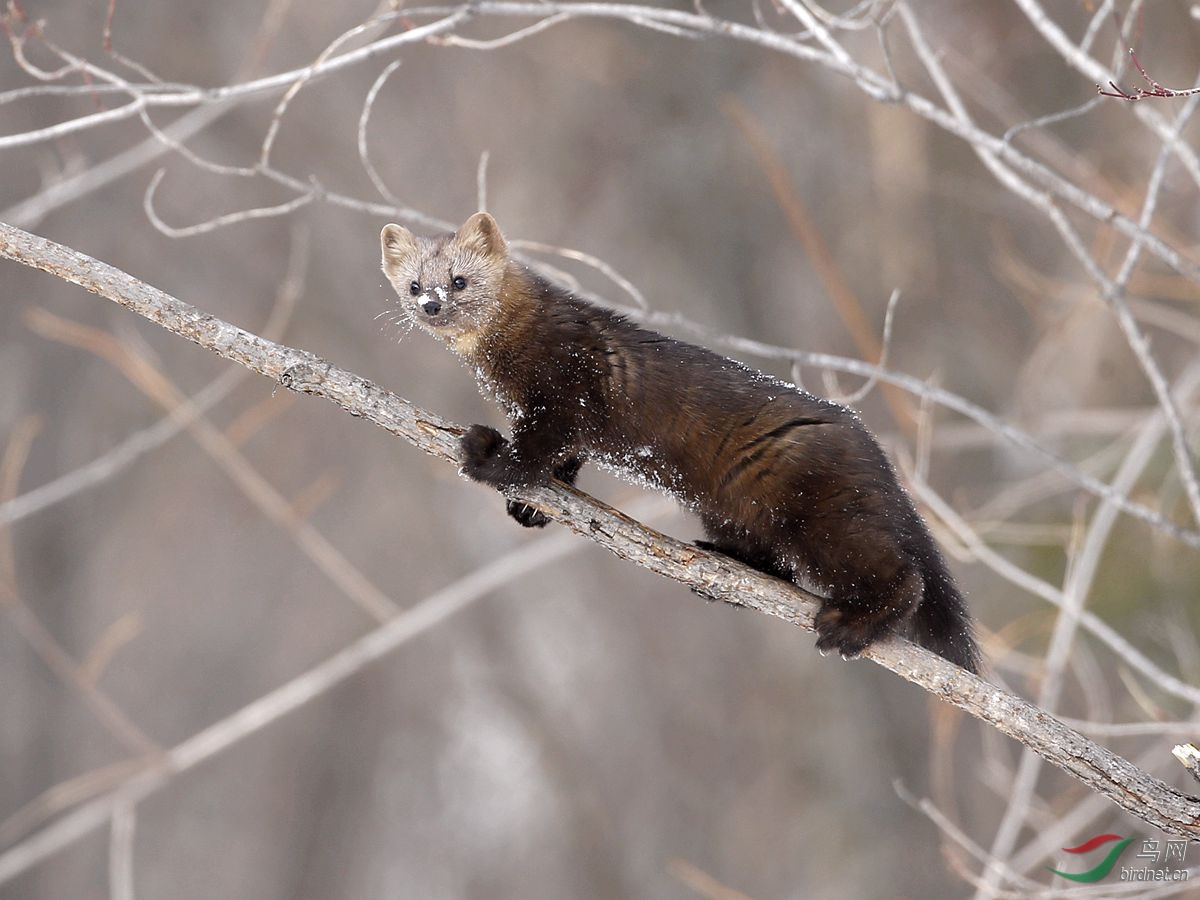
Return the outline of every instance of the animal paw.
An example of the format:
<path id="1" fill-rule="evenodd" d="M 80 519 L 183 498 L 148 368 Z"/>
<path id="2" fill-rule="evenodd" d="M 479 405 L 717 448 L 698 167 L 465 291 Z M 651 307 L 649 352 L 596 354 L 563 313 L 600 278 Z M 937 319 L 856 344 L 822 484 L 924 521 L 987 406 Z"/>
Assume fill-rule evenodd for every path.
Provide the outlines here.
<path id="1" fill-rule="evenodd" d="M 462 456 L 461 471 L 472 480 L 496 484 L 501 461 L 500 455 L 508 442 L 497 430 L 487 426 L 476 424 L 469 427 L 460 440 L 460 447 Z"/>
<path id="2" fill-rule="evenodd" d="M 507 513 L 521 525 L 525 527 L 543 527 L 550 521 L 549 517 L 534 507 L 519 501 L 509 500 L 506 504 Z"/>
<path id="3" fill-rule="evenodd" d="M 869 616 L 855 617 L 832 605 L 825 604 L 818 613 L 814 622 L 818 637 L 816 644 L 818 650 L 823 654 L 830 651 L 837 651 L 845 660 L 857 657 L 886 631 L 885 627 L 881 629 L 879 621 Z"/>

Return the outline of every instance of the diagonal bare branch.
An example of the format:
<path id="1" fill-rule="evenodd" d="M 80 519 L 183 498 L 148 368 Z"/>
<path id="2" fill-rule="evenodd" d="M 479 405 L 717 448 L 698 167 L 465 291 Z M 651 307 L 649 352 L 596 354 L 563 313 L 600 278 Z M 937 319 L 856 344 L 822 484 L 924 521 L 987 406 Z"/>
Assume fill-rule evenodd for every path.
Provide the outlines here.
<path id="1" fill-rule="evenodd" d="M 176 299 L 115 268 L 49 240 L 0 223 L 0 256 L 47 272 L 111 300 L 219 355 L 269 377 L 289 389 L 324 397 L 355 416 L 368 419 L 433 456 L 457 463 L 460 427 L 418 408 L 375 384 L 310 353 L 271 342 Z M 1148 824 L 1170 834 L 1200 839 L 1200 800 L 1183 793 L 1091 741 L 1032 704 L 962 670 L 901 638 L 894 638 L 870 647 L 865 656 L 1010 736 Z M 520 492 L 513 496 L 539 508 L 576 533 L 590 538 L 616 555 L 714 598 L 757 610 L 811 630 L 817 598 L 789 584 L 661 534 L 579 491 L 556 484 Z M 93 808 L 82 821 L 57 825 L 72 839 L 109 820 L 114 800 Z M 205 752 L 203 740 L 181 757 L 171 753 L 164 769 L 141 775 L 144 790 L 152 790 L 172 770 Z M 0 856 L 0 881 L 15 873 L 11 856 Z M 380 628 L 384 631 L 406 617 L 402 614 Z"/>

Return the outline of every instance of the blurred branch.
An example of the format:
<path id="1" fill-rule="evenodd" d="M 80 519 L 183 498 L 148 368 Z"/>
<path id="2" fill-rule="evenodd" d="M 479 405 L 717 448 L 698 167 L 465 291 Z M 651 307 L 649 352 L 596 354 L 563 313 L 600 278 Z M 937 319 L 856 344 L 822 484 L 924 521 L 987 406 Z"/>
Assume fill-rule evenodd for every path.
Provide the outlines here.
<path id="1" fill-rule="evenodd" d="M 151 135 L 138 144 L 86 169 L 80 173 L 49 184 L 32 196 L 0 213 L 0 220 L 24 227 L 34 227 L 49 213 L 105 186 L 169 151 L 203 130 L 233 108 L 233 103 L 203 105 L 182 116 L 162 130 L 154 129 Z M 265 9 L 250 50 L 235 75 L 235 80 L 241 80 L 249 76 L 259 65 L 277 36 L 293 0 L 272 0 Z M 73 86 L 38 85 L 24 90 L 72 90 Z M 125 90 L 119 86 L 88 86 L 83 87 Z M 17 92 L 10 91 L 0 95 L 0 100 Z M 148 113 L 143 120 L 149 122 Z"/>
<path id="2" fill-rule="evenodd" d="M 5 883 L 51 855 L 111 821 L 118 809 L 135 807 L 137 803 L 191 769 L 234 746 L 346 681 L 364 668 L 455 615 L 485 595 L 535 569 L 575 552 L 583 545 L 566 533 L 551 534 L 537 539 L 463 577 L 403 611 L 317 665 L 173 747 L 146 767 L 0 854 L 0 885 Z M 84 784 L 67 783 L 49 792 L 3 827 L 7 834 L 43 813 L 63 807 L 84 790 L 92 791 L 104 772 Z M 666 504 L 662 497 L 653 497 L 636 504 L 641 515 L 653 515 Z"/>
<path id="3" fill-rule="evenodd" d="M 709 900 L 750 900 L 748 895 L 727 886 L 697 866 L 679 857 L 675 857 L 668 862 L 667 869 L 670 874 L 697 894 Z"/>
<path id="4" fill-rule="evenodd" d="M 884 343 L 877 337 L 857 295 L 854 291 L 831 249 L 801 198 L 799 190 L 761 123 L 735 96 L 727 95 L 721 101 L 721 109 L 734 123 L 749 145 L 758 165 L 769 182 L 777 203 L 784 214 L 793 237 L 803 249 L 861 355 L 882 365 L 886 363 Z M 885 385 L 883 392 L 888 407 L 897 425 L 910 437 L 915 433 L 915 417 L 907 397 L 895 385 Z"/>
<path id="5" fill-rule="evenodd" d="M 0 823 L 0 845 L 10 845 L 47 819 L 86 800 L 117 787 L 150 765 L 147 757 L 129 757 L 118 762 L 89 771 L 54 785 L 38 795 Z"/>
<path id="6" fill-rule="evenodd" d="M 987 132 L 968 119 L 912 91 L 899 89 L 891 76 L 855 61 L 802 2 L 789 2 L 786 7 L 807 29 L 794 36 L 728 19 L 660 7 L 630 3 L 476 0 L 467 4 L 416 7 L 376 15 L 340 36 L 309 66 L 209 90 L 188 85 L 134 84 L 111 72 L 47 44 L 65 63 L 58 71 L 46 72 L 34 69 L 23 57 L 23 42 L 33 35 L 9 31 L 15 59 L 36 79 L 49 80 L 77 73 L 125 91 L 132 98 L 125 104 L 22 133 L 0 136 L 0 150 L 48 140 L 141 115 L 155 106 L 192 107 L 245 101 L 282 92 L 285 96 L 276 109 L 255 169 L 268 177 L 270 144 L 291 96 L 307 83 L 408 45 L 456 34 L 457 28 L 477 18 L 533 18 L 539 24 L 513 30 L 506 40 L 519 40 L 565 22 L 583 19 L 611 19 L 675 35 L 723 37 L 819 65 L 848 79 L 873 100 L 900 105 L 973 146 L 977 153 L 990 153 L 1051 195 L 1145 246 L 1146 250 L 1189 279 L 1200 282 L 1200 266 L 1180 249 L 999 136 Z M 1066 59 L 1098 83 L 1110 80 L 1106 69 L 1068 40 L 1034 0 L 1017 0 L 1032 22 Z M 1162 117 L 1138 103 L 1132 107 L 1182 162 L 1192 178 L 1200 185 L 1200 159 Z M 408 24 L 416 17 L 434 17 L 432 21 L 340 53 L 333 52 L 346 42 L 398 21 Z M 300 181 L 293 187 L 300 195 L 312 186 Z M 898 1 L 894 7 L 904 13 L 906 5 Z M 806 40 L 814 36 L 820 47 Z"/>
<path id="7" fill-rule="evenodd" d="M 1098 570 L 1100 559 L 1116 521 L 1116 510 L 1112 503 L 1102 502 L 1092 516 L 1078 553 L 1071 558 L 1062 592 L 1062 601 L 1046 654 L 1037 705 L 1049 712 L 1058 708 L 1065 681 L 1065 672 L 1087 597 Z M 1042 764 L 1041 759 L 1027 749 L 1023 753 L 1009 795 L 1009 800 L 992 844 L 990 856 L 995 860 L 1010 860 L 1018 837 L 1026 825 Z M 1160 442 L 1166 416 L 1159 414 L 1151 426 L 1144 429 L 1130 448 L 1114 482 L 1114 487 L 1126 494 L 1133 489 Z M 982 894 L 997 886 L 1005 875 L 1000 866 L 994 863 L 984 872 Z"/>
<path id="8" fill-rule="evenodd" d="M 99 457 L 38 487 L 11 498 L 0 497 L 0 526 L 12 523 L 70 498 L 81 492 L 97 486 L 122 472 L 145 454 L 157 448 L 185 429 L 193 418 L 203 415 L 231 393 L 250 373 L 235 367 L 224 372 L 194 395 L 184 398 L 156 423 L 133 434 Z M 277 291 L 274 305 L 263 327 L 263 334 L 270 339 L 278 340 L 286 329 L 304 286 L 309 252 L 308 229 L 302 226 L 292 229 L 287 269 Z M 229 438 L 237 443 L 235 436 Z"/>
<path id="9" fill-rule="evenodd" d="M 18 589 L 14 555 L 11 550 L 9 529 L 0 523 L 0 609 L 8 616 L 17 632 L 60 682 L 75 693 L 113 737 L 129 751 L 137 755 L 154 756 L 160 749 L 124 712 L 109 696 L 98 688 L 85 668 L 77 663 L 22 599 Z M 39 426 L 36 420 L 28 419 L 14 430 L 0 464 L 0 501 L 7 500 L 15 494 L 20 474 L 27 459 Z"/>
<path id="10" fill-rule="evenodd" d="M 401 64 L 401 59 L 396 59 L 387 65 L 373 83 L 365 98 L 360 115 L 357 132 L 357 146 L 360 160 L 363 167 L 377 191 L 385 200 L 398 206 L 402 205 L 386 185 L 369 156 L 366 135 L 369 120 L 377 95 L 390 76 Z"/>
<path id="11" fill-rule="evenodd" d="M 988 545 L 962 517 L 921 479 L 910 475 L 909 483 L 914 492 L 952 532 L 970 553 L 972 558 L 1012 584 L 1061 608 L 1067 602 L 1063 591 L 1022 568 Z M 1090 611 L 1082 609 L 1078 614 L 1081 625 L 1134 669 L 1146 676 L 1159 688 L 1193 704 L 1200 705 L 1200 688 L 1167 673 L 1134 647 L 1110 625 Z"/>
<path id="12" fill-rule="evenodd" d="M 375 384 L 307 352 L 273 343 L 192 307 L 108 265 L 43 238 L 0 223 L 0 256 L 47 272 L 115 302 L 229 360 L 256 371 L 290 389 L 326 398 L 355 416 L 366 418 L 429 454 L 456 463 L 461 428 L 420 409 Z M 865 655 L 886 668 L 998 729 L 1148 824 L 1170 834 L 1200 839 L 1200 800 L 1184 794 L 1092 742 L 1033 705 L 966 672 L 903 639 L 893 638 L 872 646 Z M 556 484 L 513 494 L 620 557 L 700 591 L 703 595 L 754 609 L 810 629 L 818 599 L 789 584 L 661 534 L 578 491 Z M 97 800 L 0 858 L 0 882 L 22 870 L 25 866 L 107 820 L 114 801 Z M 171 751 L 163 765 L 136 779 L 141 796 L 156 788 L 171 773 L 213 752 L 201 735 L 191 745 Z M 352 659 L 379 652 L 377 643 L 357 643 L 343 652 Z M 403 630 L 412 612 L 398 614 L 373 635 Z M 341 653 L 330 661 L 335 673 L 348 663 Z M 294 687 L 303 698 L 312 687 Z M 246 715 L 258 722 L 259 711 Z"/>
<path id="13" fill-rule="evenodd" d="M 23 44 L 28 35 L 18 35 L 11 28 L 9 33 L 15 58 L 29 74 L 41 80 L 52 80 L 73 73 L 82 73 L 119 86 L 133 98 L 125 105 L 88 114 L 53 125 L 17 134 L 0 136 L 0 149 L 58 139 L 70 134 L 140 115 L 143 110 L 154 107 L 185 107 L 244 100 L 289 90 L 295 86 L 367 60 L 404 44 L 418 42 L 453 28 L 470 14 L 467 6 L 453 9 L 443 18 L 373 42 L 365 46 L 299 69 L 219 88 L 210 89 L 184 85 L 132 84 L 109 72 L 54 48 L 66 61 L 62 68 L 54 72 L 44 72 L 33 69 L 23 58 Z M 374 18 L 352 30 L 356 35 L 375 28 L 381 23 L 395 20 L 401 14 L 393 12 Z"/>
<path id="14" fill-rule="evenodd" d="M 819 24 L 811 29 L 825 49 L 815 47 L 799 38 L 725 19 L 636 4 L 568 2 L 505 2 L 501 0 L 479 0 L 470 6 L 473 15 L 481 17 L 550 17 L 569 12 L 572 18 L 599 18 L 623 20 L 646 27 L 649 22 L 667 23 L 696 32 L 738 41 L 809 62 L 815 62 L 834 73 L 851 79 L 857 87 L 874 100 L 900 105 L 971 145 L 978 152 L 986 151 L 1040 185 L 1042 189 L 1128 237 L 1144 241 L 1147 250 L 1190 279 L 1200 282 L 1200 266 L 1171 244 L 1148 231 L 1107 202 L 1086 191 L 1050 168 L 956 113 L 913 91 L 899 89 L 890 77 L 852 59 Z M 1148 115 L 1138 116 L 1151 125 L 1200 184 L 1200 165 L 1193 150 L 1156 115 L 1145 109 Z M 444 15 L 456 7 L 432 6 L 408 10 L 411 15 Z M 787 4 L 807 27 L 814 21 L 800 2 Z M 898 1 L 894 7 L 901 11 L 906 5 Z M 1021 5 L 1036 6 L 1031 0 Z"/>
<path id="15" fill-rule="evenodd" d="M 115 808 L 111 817 L 109 855 L 109 874 L 110 900 L 134 900 L 133 872 L 134 836 L 136 821 L 136 812 L 132 803 Z"/>
<path id="16" fill-rule="evenodd" d="M 268 519 L 288 533 L 311 563 L 349 598 L 378 621 L 386 621 L 399 609 L 395 602 L 374 584 L 312 524 L 297 516 L 294 507 L 237 448 L 230 438 L 203 416 L 188 417 L 186 429 L 243 493 Z M 184 393 L 144 357 L 124 346 L 110 334 L 54 315 L 39 308 L 32 308 L 26 315 L 27 324 L 39 335 L 92 352 L 115 367 L 147 396 L 167 410 L 177 409 L 186 402 Z"/>
<path id="17" fill-rule="evenodd" d="M 244 377 L 242 370 L 232 369 L 225 372 L 204 388 L 184 401 L 156 423 L 133 434 L 97 458 L 40 486 L 8 499 L 0 499 L 0 525 L 10 524 L 64 501 L 84 491 L 103 483 L 119 474 L 147 453 L 167 442 L 185 428 L 188 419 L 209 410 L 228 394 Z"/>
<path id="18" fill-rule="evenodd" d="M 908 790 L 900 780 L 895 780 L 893 787 L 899 797 L 907 804 L 927 817 L 946 838 L 977 861 L 987 865 L 993 860 L 988 852 L 969 837 L 936 805 L 930 799 L 919 799 Z M 1020 886 L 1022 893 L 1010 895 L 1023 898 L 1035 895 L 1043 886 L 1024 877 L 1016 870 L 1006 869 L 1008 880 Z M 981 879 L 965 865 L 958 854 L 947 854 L 950 863 L 963 879 L 976 886 L 982 883 Z"/>
<path id="19" fill-rule="evenodd" d="M 81 677 L 85 683 L 93 685 L 97 684 L 110 663 L 124 646 L 142 634 L 145 624 L 142 615 L 138 612 L 130 612 L 113 621 L 101 634 L 80 664 L 79 669 Z"/>
<path id="20" fill-rule="evenodd" d="M 1074 44 L 1059 25 L 1052 20 L 1038 0 L 1014 0 L 1015 5 L 1024 13 L 1034 27 L 1066 63 L 1087 78 L 1095 85 L 1117 80 L 1118 75 L 1089 54 L 1083 45 Z M 1155 133 L 1181 161 L 1195 183 L 1200 184 L 1200 162 L 1194 149 L 1177 134 L 1172 134 L 1170 126 L 1165 119 L 1147 105 L 1137 104 L 1131 107 L 1138 119 Z"/>
<path id="21" fill-rule="evenodd" d="M 1194 521 L 1200 524 L 1200 482 L 1196 478 L 1195 464 L 1179 414 L 1164 377 L 1150 350 L 1149 343 L 1130 310 L 1125 296 L 1126 286 L 1145 245 L 1135 235 L 1116 279 L 1108 278 L 1056 204 L 1043 192 L 1033 187 L 988 149 L 976 146 L 976 151 L 982 161 L 1002 184 L 1041 210 L 1059 231 L 1064 242 L 1102 291 L 1154 392 L 1171 428 L 1174 450 L 1181 478 L 1184 482 Z M 953 83 L 946 74 L 937 56 L 926 42 L 917 19 L 903 2 L 896 6 L 907 29 L 915 51 L 955 117 L 965 124 L 973 123 Z M 1145 233 L 1153 216 L 1166 166 L 1171 156 L 1169 143 L 1164 142 L 1147 190 L 1138 224 L 1141 233 Z M 1200 98 L 1191 98 L 1176 120 L 1170 134 L 1177 138 Z"/>

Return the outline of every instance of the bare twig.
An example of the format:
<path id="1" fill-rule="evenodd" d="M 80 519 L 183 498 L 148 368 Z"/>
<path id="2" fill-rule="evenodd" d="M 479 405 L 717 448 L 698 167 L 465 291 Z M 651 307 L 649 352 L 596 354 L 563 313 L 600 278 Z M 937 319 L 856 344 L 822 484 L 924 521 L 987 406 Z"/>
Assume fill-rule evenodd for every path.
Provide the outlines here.
<path id="1" fill-rule="evenodd" d="M 124 646 L 138 637 L 143 632 L 144 624 L 141 614 L 131 612 L 124 615 L 114 621 L 99 637 L 79 666 L 81 677 L 86 684 L 96 685 L 115 656 Z"/>
<path id="2" fill-rule="evenodd" d="M 510 243 L 514 248 L 538 253 L 551 254 L 582 263 L 598 271 L 610 280 L 630 297 L 638 310 L 647 310 L 650 306 L 637 286 L 608 263 L 591 254 L 569 248 L 519 238 Z"/>
<path id="3" fill-rule="evenodd" d="M 894 781 L 893 787 L 899 797 L 906 803 L 926 816 L 946 837 L 976 860 L 986 864 L 991 858 L 988 852 L 972 840 L 940 809 L 929 799 L 916 797 L 899 781 Z M 1004 874 L 1011 881 L 1018 883 L 1024 892 L 1012 896 L 1025 897 L 1042 886 L 1022 877 L 1019 873 L 1005 867 Z M 968 874 L 960 870 L 960 874 Z"/>
<path id="4" fill-rule="evenodd" d="M 1107 90 L 1101 85 L 1097 85 L 1097 93 L 1103 96 L 1112 97 L 1134 102 L 1149 98 L 1167 98 L 1191 96 L 1200 93 L 1200 87 L 1178 90 L 1164 87 L 1148 75 L 1138 59 L 1135 50 L 1131 47 L 1128 52 L 1131 61 L 1145 81 L 1151 86 L 1148 90 L 1140 87 L 1135 87 L 1132 92 L 1126 91 L 1110 80 L 1108 84 L 1111 90 Z"/>
<path id="5" fill-rule="evenodd" d="M 364 35 L 380 31 L 396 20 L 397 12 L 379 12 L 362 23 L 342 33 L 326 46 L 311 65 L 299 71 L 296 77 L 291 81 L 276 107 L 261 145 L 257 168 L 265 168 L 269 166 L 272 149 L 288 107 L 297 94 L 313 79 L 320 76 L 341 47 Z"/>
<path id="6" fill-rule="evenodd" d="M 174 238 L 188 237 L 208 232 L 236 223 L 256 219 L 283 216 L 307 205 L 319 196 L 321 190 L 315 185 L 310 185 L 307 191 L 289 201 L 273 206 L 251 208 L 222 215 L 200 223 L 182 227 L 175 227 L 167 224 L 159 217 L 154 207 L 154 195 L 165 173 L 165 169 L 160 169 L 151 180 L 144 197 L 143 207 L 149 220 L 161 233 Z"/>
<path id="7" fill-rule="evenodd" d="M 1180 762 L 1193 778 L 1200 782 L 1200 752 L 1195 745 L 1189 743 L 1178 745 L 1173 748 L 1172 752 L 1176 759 Z"/>
<path id="8" fill-rule="evenodd" d="M 381 196 L 391 203 L 401 205 L 384 182 L 369 157 L 366 135 L 369 118 L 378 94 L 389 77 L 401 64 L 401 60 L 397 59 L 388 64 L 377 77 L 366 95 L 360 116 L 357 134 L 357 145 L 360 160 L 372 183 Z"/>
<path id="9" fill-rule="evenodd" d="M 899 289 L 894 289 L 889 297 L 885 311 L 878 363 L 880 369 L 886 369 L 888 365 L 888 359 L 892 344 L 892 335 L 895 311 L 901 295 Z M 851 406 L 855 406 L 865 399 L 879 382 L 879 375 L 872 375 L 857 389 L 840 401 Z"/>

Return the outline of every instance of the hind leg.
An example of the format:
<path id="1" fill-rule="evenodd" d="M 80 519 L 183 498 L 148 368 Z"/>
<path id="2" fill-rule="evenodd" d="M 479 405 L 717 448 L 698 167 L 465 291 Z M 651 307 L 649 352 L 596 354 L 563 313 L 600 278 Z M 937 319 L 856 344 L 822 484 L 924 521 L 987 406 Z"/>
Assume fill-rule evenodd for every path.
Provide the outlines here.
<path id="1" fill-rule="evenodd" d="M 705 540 L 694 540 L 694 545 L 701 549 L 726 555 L 752 568 L 769 575 L 786 580 L 793 580 L 789 570 L 775 559 L 774 555 L 768 552 L 756 550 L 737 543 Z"/>
<path id="2" fill-rule="evenodd" d="M 743 535 L 730 532 L 709 519 L 701 519 L 708 539 L 693 541 L 694 545 L 704 550 L 725 555 L 763 573 L 788 581 L 793 581 L 792 571 L 789 567 L 780 563 L 775 553 Z M 693 588 L 693 592 L 710 600 L 714 599 L 701 591 Z"/>
<path id="3" fill-rule="evenodd" d="M 722 543 L 705 540 L 696 540 L 692 543 L 700 549 L 725 555 L 763 573 L 785 580 L 791 580 L 791 574 L 776 562 L 770 554 L 753 552 L 742 546 L 734 543 Z M 715 602 L 718 598 L 714 597 L 698 588 L 692 586 L 691 591 L 711 602 Z M 741 604 L 725 600 L 736 608 L 741 608 Z"/>
<path id="4" fill-rule="evenodd" d="M 873 577 L 857 584 L 835 586 L 831 596 L 824 601 L 814 623 L 818 635 L 817 648 L 822 652 L 835 650 L 848 659 L 857 656 L 872 643 L 889 633 L 913 614 L 920 602 L 924 591 L 924 579 L 915 565 L 904 563 L 894 577 L 887 581 Z"/>
<path id="5" fill-rule="evenodd" d="M 703 514 L 701 520 L 707 539 L 694 541 L 695 545 L 701 549 L 726 555 L 748 566 L 771 576 L 790 581 L 794 578 L 791 569 L 780 562 L 778 556 L 769 542 L 753 539 L 743 531 L 731 529 L 724 521 Z"/>

